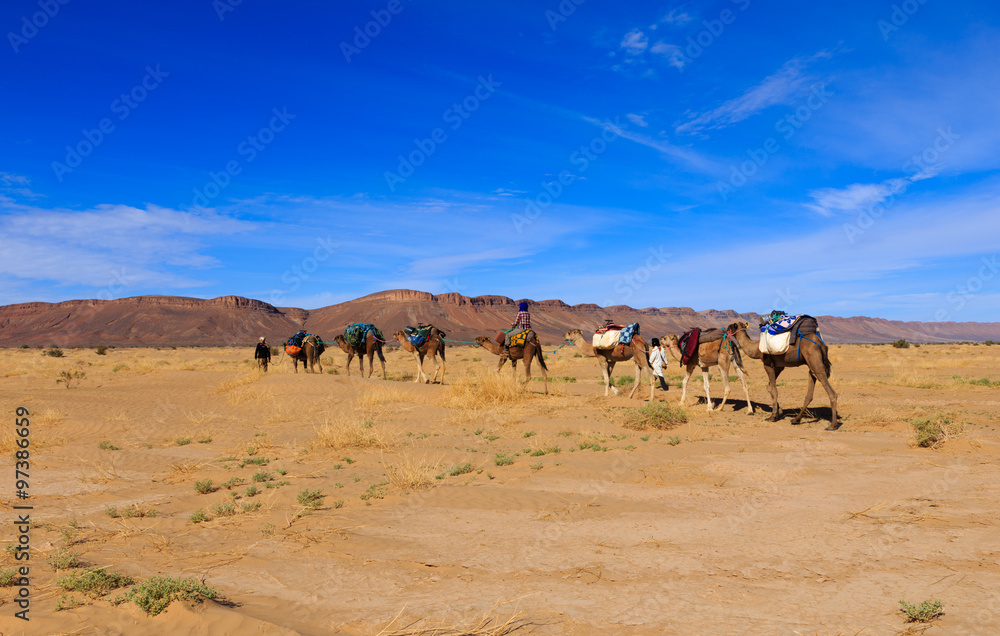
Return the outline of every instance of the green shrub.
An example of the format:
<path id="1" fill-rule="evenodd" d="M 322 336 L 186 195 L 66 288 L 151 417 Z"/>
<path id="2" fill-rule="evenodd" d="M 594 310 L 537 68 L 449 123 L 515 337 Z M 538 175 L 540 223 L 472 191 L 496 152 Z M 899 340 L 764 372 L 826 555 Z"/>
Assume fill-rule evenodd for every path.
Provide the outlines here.
<path id="1" fill-rule="evenodd" d="M 904 613 L 906 617 L 906 622 L 929 622 L 939 617 L 943 614 L 944 603 L 939 600 L 926 600 L 915 606 L 903 600 L 899 600 L 900 611 Z"/>
<path id="2" fill-rule="evenodd" d="M 237 512 L 236 505 L 231 501 L 218 502 L 212 507 L 212 512 L 218 517 L 234 516 Z"/>
<path id="3" fill-rule="evenodd" d="M 50 349 L 43 351 L 43 356 L 46 356 L 60 358 L 64 356 L 64 352 L 56 346 L 52 346 Z"/>
<path id="4" fill-rule="evenodd" d="M 904 339 L 900 339 L 893 342 L 892 345 L 895 348 L 909 348 L 910 345 L 911 344 Z"/>
<path id="5" fill-rule="evenodd" d="M 193 577 L 183 579 L 161 576 L 147 579 L 135 585 L 122 597 L 121 601 L 130 601 L 151 616 L 157 615 L 167 608 L 170 603 L 177 600 L 187 600 L 201 603 L 205 598 L 214 599 L 219 595 L 217 591 L 200 583 Z"/>
<path id="6" fill-rule="evenodd" d="M 92 598 L 97 598 L 106 595 L 115 589 L 130 585 L 134 582 L 130 577 L 102 568 L 91 567 L 64 576 L 56 581 L 56 585 L 66 591 L 73 591 L 82 593 Z"/>
<path id="7" fill-rule="evenodd" d="M 198 493 L 203 494 L 207 494 L 213 492 L 217 490 L 212 479 L 204 479 L 206 480 L 195 481 L 195 489 Z"/>
<path id="8" fill-rule="evenodd" d="M 304 507 L 311 510 L 317 509 L 323 504 L 325 497 L 320 490 L 309 491 L 308 489 L 304 489 L 298 493 L 297 498 L 298 503 Z"/>
<path id="9" fill-rule="evenodd" d="M 474 470 L 470 461 L 460 465 L 455 466 L 448 471 L 449 476 L 458 476 L 464 474 L 470 473 Z"/>
<path id="10" fill-rule="evenodd" d="M 497 453 L 494 458 L 494 464 L 497 466 L 501 466 L 512 465 L 514 462 L 514 458 L 507 455 L 503 453 Z"/>
<path id="11" fill-rule="evenodd" d="M 204 511 L 203 509 L 199 509 L 189 517 L 192 522 L 196 524 L 208 521 L 209 519 L 208 515 Z"/>
<path id="12" fill-rule="evenodd" d="M 106 355 L 108 348 L 107 346 L 102 345 L 97 347 L 96 346 L 95 353 L 98 355 Z"/>
<path id="13" fill-rule="evenodd" d="M 106 440 L 99 443 L 98 446 L 99 449 L 113 451 L 120 450 L 120 448 L 114 445 Z"/>
<path id="14" fill-rule="evenodd" d="M 180 446 L 192 444 L 192 439 L 189 437 L 184 437 L 182 438 L 178 438 L 174 440 L 176 445 Z"/>
<path id="15" fill-rule="evenodd" d="M 0 570 L 0 587 L 5 587 L 12 586 L 19 577 L 17 571 L 13 568 L 7 568 Z"/>
<path id="16" fill-rule="evenodd" d="M 57 384 L 62 383 L 69 389 L 73 386 L 78 384 L 86 377 L 86 373 L 79 371 L 65 371 L 65 370 L 60 373 L 60 378 L 56 380 Z"/>
<path id="17" fill-rule="evenodd" d="M 945 427 L 953 422 L 950 417 L 938 416 L 918 419 L 910 423 L 915 435 L 915 445 L 919 447 L 930 448 L 937 446 L 945 440 L 947 436 L 947 431 Z"/>
<path id="18" fill-rule="evenodd" d="M 261 471 L 255 474 L 254 474 L 252 478 L 254 482 L 258 482 L 258 483 L 270 481 L 273 479 L 273 475 L 270 473 L 265 471 Z"/>
<path id="19" fill-rule="evenodd" d="M 69 550 L 65 548 L 59 548 L 45 560 L 55 571 L 74 568 L 80 566 L 79 558 L 80 554 Z"/>

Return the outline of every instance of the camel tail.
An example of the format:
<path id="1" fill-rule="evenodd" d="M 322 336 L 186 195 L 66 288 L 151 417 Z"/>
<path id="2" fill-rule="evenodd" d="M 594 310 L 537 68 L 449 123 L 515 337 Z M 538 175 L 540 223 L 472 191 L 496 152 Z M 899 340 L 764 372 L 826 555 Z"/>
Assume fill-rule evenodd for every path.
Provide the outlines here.
<path id="1" fill-rule="evenodd" d="M 831 376 L 832 364 L 828 356 L 828 346 L 824 344 L 821 349 L 822 355 L 822 359 L 825 371 L 828 378 Z"/>
<path id="2" fill-rule="evenodd" d="M 544 359 L 542 350 L 539 343 L 539 347 L 537 350 L 537 356 L 539 363 L 543 370 L 548 371 L 548 369 Z"/>
<path id="3" fill-rule="evenodd" d="M 380 360 L 383 364 L 386 360 L 383 353 L 382 346 L 377 346 L 376 351 Z"/>

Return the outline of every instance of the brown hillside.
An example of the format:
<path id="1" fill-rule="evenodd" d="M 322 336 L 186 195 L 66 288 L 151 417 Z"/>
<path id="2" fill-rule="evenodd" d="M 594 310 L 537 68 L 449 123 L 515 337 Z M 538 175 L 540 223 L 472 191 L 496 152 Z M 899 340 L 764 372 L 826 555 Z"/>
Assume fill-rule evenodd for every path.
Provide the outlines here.
<path id="1" fill-rule="evenodd" d="M 0 307 L 0 346 L 95 346 L 245 345 L 265 334 L 274 345 L 301 328 L 331 339 L 352 321 L 375 323 L 389 339 L 395 330 L 422 322 L 435 324 L 448 333 L 451 341 L 471 341 L 475 336 L 490 334 L 508 326 L 516 313 L 517 300 L 501 296 L 466 297 L 455 293 L 437 295 L 411 290 L 390 290 L 319 309 L 278 308 L 264 302 L 231 295 L 208 300 L 167 296 L 144 296 L 112 300 L 78 300 L 55 303 L 25 303 Z M 530 301 L 533 325 L 546 343 L 558 343 L 565 332 L 576 327 L 589 332 L 609 318 L 622 323 L 640 322 L 642 333 L 649 337 L 678 332 L 691 327 L 721 327 L 741 318 L 754 323 L 759 315 L 714 310 L 696 311 L 687 307 L 637 309 L 626 306 L 600 307 L 593 304 L 569 305 L 559 300 Z M 818 316 L 823 334 L 828 342 L 885 342 L 902 338 L 920 342 L 1000 339 L 1000 323 L 931 323 L 890 321 L 878 318 Z"/>

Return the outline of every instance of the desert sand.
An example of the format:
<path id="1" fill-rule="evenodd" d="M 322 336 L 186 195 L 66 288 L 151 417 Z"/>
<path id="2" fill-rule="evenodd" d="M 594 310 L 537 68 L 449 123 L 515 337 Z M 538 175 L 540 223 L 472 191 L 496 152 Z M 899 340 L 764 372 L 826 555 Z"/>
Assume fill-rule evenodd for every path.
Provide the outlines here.
<path id="1" fill-rule="evenodd" d="M 14 545 L 14 504 L 32 504 L 30 623 L 14 619 L 16 587 L 0 588 L 2 634 L 404 634 L 450 626 L 465 633 L 586 634 L 774 634 L 791 635 L 1000 634 L 1000 480 L 1000 345 L 936 345 L 896 349 L 888 345 L 834 345 L 832 384 L 840 395 L 841 431 L 824 432 L 829 411 L 825 393 L 817 391 L 812 417 L 793 427 L 788 419 L 804 398 L 806 369 L 786 370 L 778 387 L 786 419 L 768 423 L 770 401 L 759 361 L 745 360 L 757 413 L 749 415 L 737 381 L 724 411 L 707 413 L 698 375 L 691 380 L 685 421 L 659 431 L 623 427 L 643 401 L 603 397 L 598 366 L 569 347 L 547 354 L 550 396 L 536 380 L 522 394 L 510 380 L 510 366 L 497 378 L 495 356 L 470 346 L 449 348 L 446 386 L 414 384 L 412 359 L 393 348 L 387 354 L 390 381 L 346 375 L 342 351 L 327 350 L 323 374 L 294 373 L 286 359 L 265 374 L 253 370 L 252 347 L 216 348 L 66 349 L 60 358 L 34 348 L 0 350 L 0 402 L 9 422 L 0 437 L 6 466 L 4 547 Z M 153 576 L 194 577 L 219 593 L 214 601 L 175 603 L 151 618 L 133 603 L 112 604 L 120 589 L 94 599 L 56 584 L 70 571 L 52 566 L 67 558 L 142 580 Z M 15 408 L 30 409 L 30 499 L 14 499 Z M 928 627 L 905 623 L 899 602 L 943 601 L 945 613 Z M 913 422 L 940 421 L 945 434 L 932 448 L 915 446 Z M 675 406 L 680 396 L 679 369 L 673 362 L 667 371 L 671 387 L 656 398 Z M 63 371 L 86 374 L 68 387 L 57 381 Z M 311 509 L 306 495 L 319 489 L 323 498 Z M 717 405 L 723 389 L 715 376 L 711 391 Z M 19 565 L 7 549 L 0 569 Z M 617 377 L 634 372 L 628 363 L 615 369 Z"/>

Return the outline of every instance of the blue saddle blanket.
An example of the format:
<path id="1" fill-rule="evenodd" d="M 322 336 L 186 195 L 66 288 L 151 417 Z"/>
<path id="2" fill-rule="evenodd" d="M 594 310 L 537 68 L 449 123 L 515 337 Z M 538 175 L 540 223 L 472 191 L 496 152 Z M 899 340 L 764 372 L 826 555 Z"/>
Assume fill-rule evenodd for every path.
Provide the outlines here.
<path id="1" fill-rule="evenodd" d="M 790 331 L 794 324 L 804 315 L 798 314 L 800 315 L 790 315 L 781 317 L 780 319 L 772 323 L 763 325 L 760 326 L 761 333 L 767 333 L 770 335 L 778 335 Z"/>
<path id="2" fill-rule="evenodd" d="M 632 338 L 639 333 L 639 323 L 632 323 L 621 329 L 619 340 L 619 344 L 627 345 L 631 343 Z"/>

